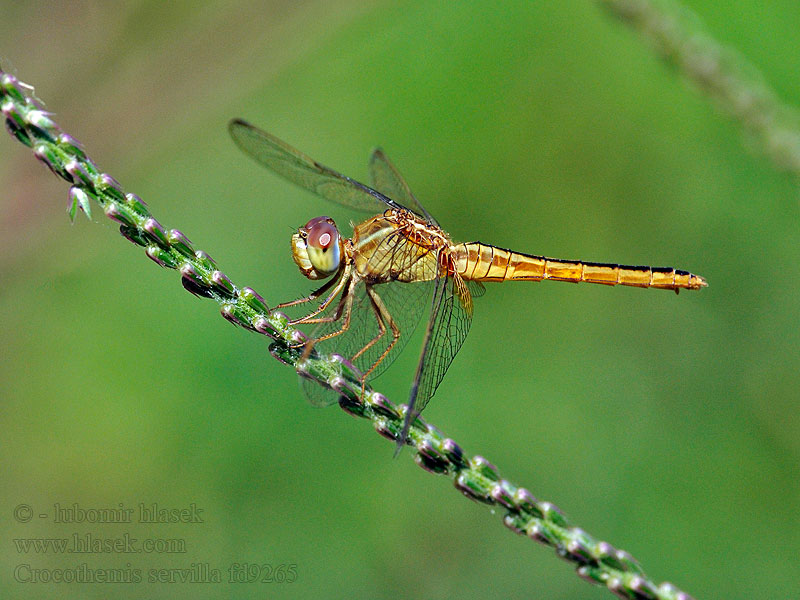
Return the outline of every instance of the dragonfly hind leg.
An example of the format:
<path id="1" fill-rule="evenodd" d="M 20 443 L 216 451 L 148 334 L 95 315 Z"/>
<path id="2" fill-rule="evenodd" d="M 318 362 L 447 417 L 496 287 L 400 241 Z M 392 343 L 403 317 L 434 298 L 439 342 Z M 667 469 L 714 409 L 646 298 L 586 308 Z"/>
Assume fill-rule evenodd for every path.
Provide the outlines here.
<path id="1" fill-rule="evenodd" d="M 387 331 L 386 323 L 387 321 L 392 332 L 392 340 L 377 359 L 361 377 L 361 382 L 362 386 L 361 393 L 364 397 L 366 381 L 368 377 L 379 365 L 391 351 L 396 344 L 400 336 L 400 331 L 389 313 L 380 297 L 371 286 L 367 286 L 366 290 L 375 315 L 379 331 L 378 335 L 373 338 L 360 350 L 351 358 L 354 361 L 386 335 Z"/>

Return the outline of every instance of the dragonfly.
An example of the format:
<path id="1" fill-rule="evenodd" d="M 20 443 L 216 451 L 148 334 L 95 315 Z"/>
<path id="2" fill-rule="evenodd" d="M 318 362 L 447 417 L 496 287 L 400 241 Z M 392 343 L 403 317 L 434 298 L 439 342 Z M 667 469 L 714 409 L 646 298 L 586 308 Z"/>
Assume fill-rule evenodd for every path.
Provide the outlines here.
<path id="1" fill-rule="evenodd" d="M 294 325 L 314 325 L 310 337 L 303 344 L 305 357 L 316 344 L 336 339 L 338 352 L 351 360 L 361 373 L 362 397 L 367 380 L 378 376 L 395 360 L 429 307 L 420 355 L 395 453 L 406 444 L 411 424 L 430 401 L 467 336 L 473 316 L 473 299 L 485 293 L 484 282 L 553 280 L 674 290 L 696 290 L 708 285 L 704 277 L 670 267 L 637 266 L 558 259 L 526 254 L 479 242 L 455 243 L 414 196 L 407 183 L 380 148 L 373 151 L 370 162 L 371 187 L 326 167 L 274 136 L 239 118 L 230 121 L 229 132 L 240 149 L 273 172 L 331 202 L 375 215 L 353 226 L 352 238 L 343 238 L 332 218 L 323 215 L 310 220 L 291 236 L 292 257 L 305 278 L 326 282 L 303 298 L 278 305 L 278 309 L 318 302 L 310 312 L 290 321 Z M 327 405 L 338 401 L 338 393 L 303 379 L 304 393 L 314 405 Z"/>

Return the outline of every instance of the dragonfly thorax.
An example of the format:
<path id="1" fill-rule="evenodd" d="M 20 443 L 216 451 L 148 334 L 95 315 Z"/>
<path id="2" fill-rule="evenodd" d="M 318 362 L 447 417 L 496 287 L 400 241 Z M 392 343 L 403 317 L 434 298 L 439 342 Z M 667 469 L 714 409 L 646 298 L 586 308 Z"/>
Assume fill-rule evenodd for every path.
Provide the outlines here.
<path id="1" fill-rule="evenodd" d="M 338 271 L 342 263 L 343 251 L 343 242 L 334 222 L 330 217 L 322 216 L 310 220 L 292 236 L 292 249 L 293 259 L 300 269 L 304 276 L 312 280 L 328 278 Z"/>
<path id="2" fill-rule="evenodd" d="M 409 282 L 430 281 L 442 274 L 449 272 L 450 241 L 446 234 L 436 226 L 426 222 L 409 211 L 392 209 L 361 223 L 355 225 L 352 240 L 352 255 L 353 265 L 360 278 L 372 284 L 388 283 L 392 281 Z"/>

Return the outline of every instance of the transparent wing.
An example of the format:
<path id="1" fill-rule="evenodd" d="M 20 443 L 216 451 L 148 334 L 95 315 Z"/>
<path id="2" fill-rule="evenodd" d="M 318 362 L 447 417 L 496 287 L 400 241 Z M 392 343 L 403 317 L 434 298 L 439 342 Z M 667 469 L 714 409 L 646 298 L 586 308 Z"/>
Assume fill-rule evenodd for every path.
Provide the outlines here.
<path id="1" fill-rule="evenodd" d="M 339 398 L 339 394 L 315 381 L 302 377 L 300 380 L 300 384 L 303 394 L 312 405 L 322 407 L 328 406 L 337 402 Z"/>
<path id="2" fill-rule="evenodd" d="M 486 289 L 482 283 L 478 281 L 465 281 L 466 286 L 471 296 L 474 298 L 480 297 L 484 295 L 486 291 Z"/>
<path id="3" fill-rule="evenodd" d="M 380 213 L 388 207 L 402 208 L 399 204 L 377 191 L 335 171 L 319 163 L 272 135 L 240 119 L 233 119 L 229 125 L 229 131 L 237 146 L 258 162 L 290 181 L 335 203 L 367 212 Z"/>
<path id="4" fill-rule="evenodd" d="M 424 339 L 421 357 L 410 393 L 409 406 L 400 438 L 398 440 L 397 453 L 405 443 L 410 424 L 424 409 L 436 391 L 452 361 L 463 344 L 471 324 L 473 308 L 471 295 L 465 283 L 457 273 L 451 277 L 440 277 L 436 280 L 431 307 L 431 311 Z"/>
<path id="5" fill-rule="evenodd" d="M 438 226 L 438 222 L 433 218 L 414 196 L 407 183 L 397 169 L 389 160 L 381 149 L 377 148 L 373 151 L 370 161 L 370 167 L 371 181 L 375 189 L 386 195 L 424 219 L 428 222 Z"/>

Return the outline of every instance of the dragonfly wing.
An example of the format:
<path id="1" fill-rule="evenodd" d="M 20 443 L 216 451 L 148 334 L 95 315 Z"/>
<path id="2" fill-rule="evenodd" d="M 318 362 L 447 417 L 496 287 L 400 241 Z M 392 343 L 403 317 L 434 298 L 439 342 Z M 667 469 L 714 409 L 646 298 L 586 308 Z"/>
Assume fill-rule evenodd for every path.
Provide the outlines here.
<path id="1" fill-rule="evenodd" d="M 313 192 L 326 199 L 344 206 L 368 212 L 379 213 L 388 207 L 401 208 L 397 203 L 375 190 L 335 171 L 317 162 L 276 137 L 240 119 L 233 119 L 229 125 L 229 131 L 236 145 L 255 160 L 293 183 Z"/>
<path id="2" fill-rule="evenodd" d="M 472 318 L 473 307 L 471 295 L 462 278 L 457 273 L 450 277 L 442 276 L 436 279 L 431 308 L 431 312 L 423 343 L 422 352 L 410 394 L 409 403 L 402 432 L 398 441 L 397 454 L 405 443 L 411 423 L 427 405 L 437 389 L 453 359 L 461 347 L 469 330 Z"/>
<path id="3" fill-rule="evenodd" d="M 486 293 L 486 289 L 482 283 L 478 281 L 465 281 L 465 283 L 469 292 L 473 298 L 481 297 Z"/>
<path id="4" fill-rule="evenodd" d="M 394 361 L 402 351 L 413 334 L 424 312 L 432 291 L 432 281 L 405 283 L 393 282 L 372 287 L 374 293 L 379 297 L 392 321 L 399 331 L 400 335 L 388 354 L 378 364 L 370 374 L 369 379 L 374 379 L 381 375 Z M 391 327 L 387 322 L 387 332 L 381 340 L 370 348 L 356 360 L 356 366 L 363 372 L 369 369 L 381 356 L 388 347 L 393 338 Z"/>
<path id="5" fill-rule="evenodd" d="M 413 194 L 405 180 L 381 149 L 377 148 L 373 151 L 370 162 L 371 181 L 375 189 L 386 195 L 424 219 L 428 222 L 438 226 L 437 222 L 418 201 Z"/>
<path id="6" fill-rule="evenodd" d="M 304 395 L 312 405 L 320 407 L 325 407 L 338 402 L 340 395 L 332 389 L 321 385 L 317 382 L 304 377 L 300 379 L 301 389 Z"/>

